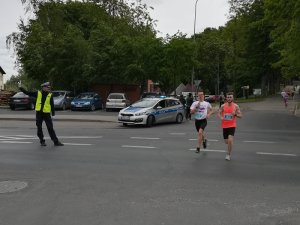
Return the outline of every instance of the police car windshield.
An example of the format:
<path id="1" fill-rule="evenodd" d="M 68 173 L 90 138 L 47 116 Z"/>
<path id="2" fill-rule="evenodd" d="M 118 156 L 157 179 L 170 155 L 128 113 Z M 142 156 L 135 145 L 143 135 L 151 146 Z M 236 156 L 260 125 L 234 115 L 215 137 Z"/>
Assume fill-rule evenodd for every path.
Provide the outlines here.
<path id="1" fill-rule="evenodd" d="M 143 99 L 131 105 L 132 107 L 147 108 L 151 107 L 157 103 L 158 101 L 159 100 L 151 99 L 146 99 L 148 100 Z"/>

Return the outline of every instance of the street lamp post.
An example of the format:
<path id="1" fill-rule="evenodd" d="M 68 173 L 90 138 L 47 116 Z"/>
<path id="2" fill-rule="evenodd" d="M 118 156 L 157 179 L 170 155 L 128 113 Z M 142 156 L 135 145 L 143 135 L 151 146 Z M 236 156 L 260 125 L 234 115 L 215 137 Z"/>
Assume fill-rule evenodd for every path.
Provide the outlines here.
<path id="1" fill-rule="evenodd" d="M 194 21 L 194 43 L 196 43 L 195 33 L 196 25 L 197 10 L 197 6 L 198 0 L 196 0 L 195 4 L 195 8 Z M 192 74 L 192 78 L 191 80 L 192 92 L 193 90 L 194 82 L 195 68 L 193 64 Z"/>

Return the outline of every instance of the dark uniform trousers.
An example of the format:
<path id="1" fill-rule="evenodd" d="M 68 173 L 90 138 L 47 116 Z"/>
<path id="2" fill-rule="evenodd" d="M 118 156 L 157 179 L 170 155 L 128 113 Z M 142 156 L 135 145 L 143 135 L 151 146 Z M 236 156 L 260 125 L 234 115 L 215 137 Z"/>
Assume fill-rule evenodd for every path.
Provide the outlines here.
<path id="1" fill-rule="evenodd" d="M 39 136 L 40 142 L 44 142 L 44 137 L 43 133 L 42 126 L 43 121 L 45 121 L 47 129 L 51 139 L 54 143 L 57 143 L 58 141 L 58 139 L 53 128 L 52 118 L 51 117 L 50 113 L 36 112 L 36 118 L 37 134 L 38 138 Z"/>

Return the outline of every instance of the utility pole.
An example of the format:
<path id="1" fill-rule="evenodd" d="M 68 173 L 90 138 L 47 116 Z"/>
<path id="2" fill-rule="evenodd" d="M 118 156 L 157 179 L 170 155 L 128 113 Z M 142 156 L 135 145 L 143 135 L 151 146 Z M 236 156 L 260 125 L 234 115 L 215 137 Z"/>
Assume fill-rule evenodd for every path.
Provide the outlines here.
<path id="1" fill-rule="evenodd" d="M 198 0 L 196 0 L 195 5 L 194 24 L 194 35 L 193 40 L 194 38 L 194 43 L 196 44 L 195 32 L 196 26 L 197 10 L 197 6 Z M 193 92 L 194 82 L 195 68 L 193 64 L 192 75 L 191 82 L 192 90 Z M 194 51 L 194 56 L 196 55 Z"/>

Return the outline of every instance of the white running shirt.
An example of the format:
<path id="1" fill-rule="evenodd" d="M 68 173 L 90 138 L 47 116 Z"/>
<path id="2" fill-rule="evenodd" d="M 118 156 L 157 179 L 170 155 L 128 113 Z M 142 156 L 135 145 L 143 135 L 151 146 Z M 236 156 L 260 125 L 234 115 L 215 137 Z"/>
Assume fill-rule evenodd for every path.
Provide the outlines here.
<path id="1" fill-rule="evenodd" d="M 196 108 L 195 115 L 195 119 L 197 120 L 201 120 L 206 118 L 207 116 L 208 108 L 212 109 L 212 108 L 211 104 L 205 101 L 200 102 L 200 107 L 198 107 L 199 101 L 195 101 L 190 108 L 191 110 Z"/>

